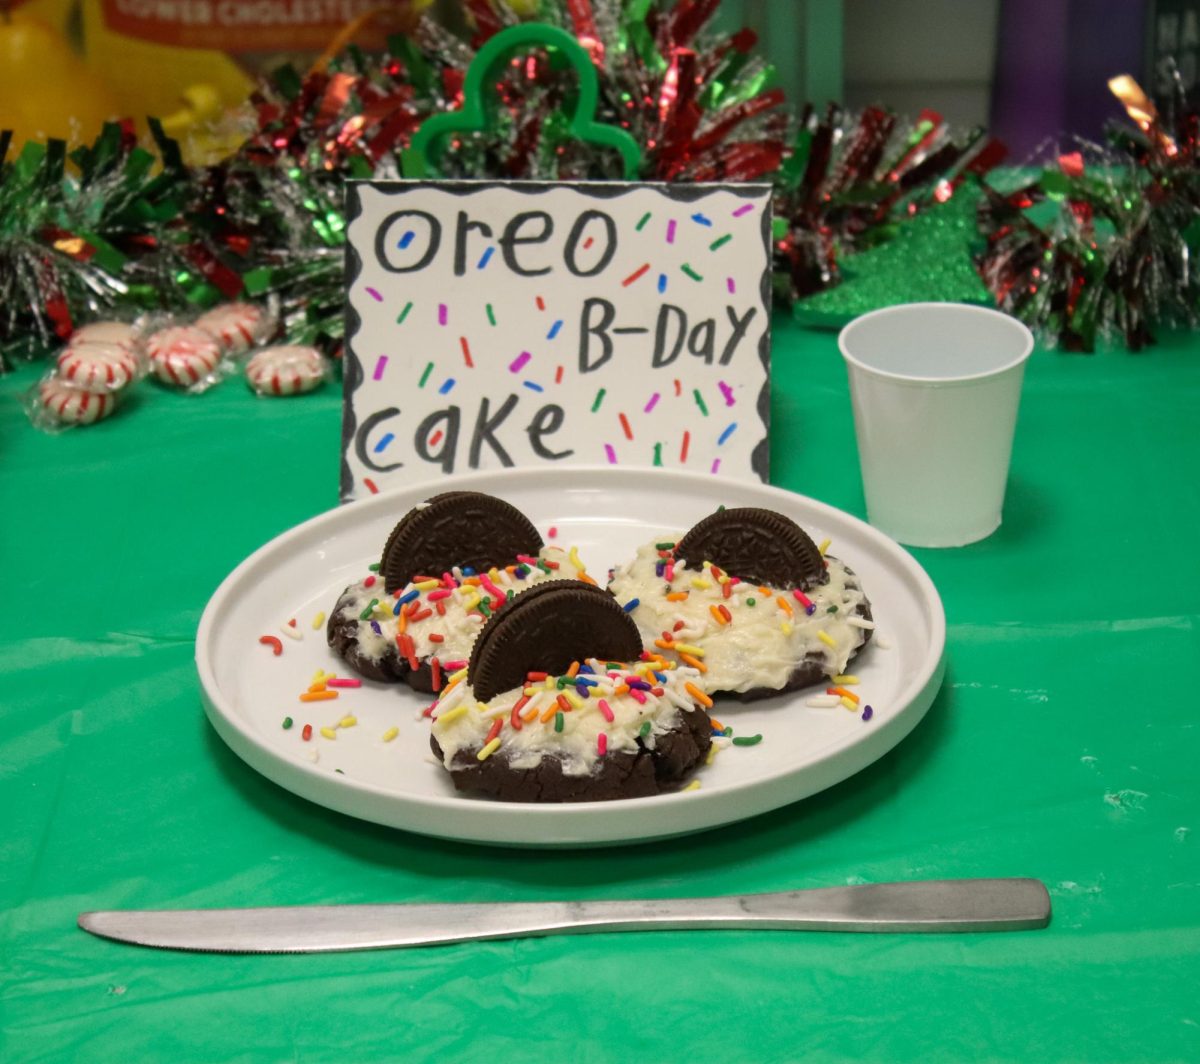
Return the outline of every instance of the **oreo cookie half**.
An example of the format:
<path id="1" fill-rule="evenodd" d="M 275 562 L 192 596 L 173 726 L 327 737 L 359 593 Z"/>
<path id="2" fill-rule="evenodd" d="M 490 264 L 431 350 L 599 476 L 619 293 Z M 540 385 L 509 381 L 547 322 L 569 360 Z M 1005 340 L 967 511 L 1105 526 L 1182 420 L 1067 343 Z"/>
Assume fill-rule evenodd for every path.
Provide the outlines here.
<path id="1" fill-rule="evenodd" d="M 498 694 L 522 685 L 531 670 L 562 674 L 575 662 L 591 657 L 624 662 L 636 661 L 644 648 L 636 624 L 608 592 L 582 582 L 564 580 L 538 585 L 516 595 L 510 603 L 488 620 L 475 640 L 468 665 L 468 679 L 478 700 L 486 702 Z"/>
<path id="2" fill-rule="evenodd" d="M 544 541 L 529 519 L 509 503 L 485 493 L 454 491 L 437 495 L 408 512 L 394 528 L 385 545 L 379 566 L 389 594 L 402 588 L 417 574 L 437 577 L 455 565 L 482 570 L 510 564 L 518 554 L 538 555 Z"/>
<path id="3" fill-rule="evenodd" d="M 706 560 L 744 580 L 775 586 L 806 589 L 825 582 L 827 578 L 821 554 L 813 540 L 793 521 L 781 514 L 763 508 L 734 508 L 717 511 L 694 525 L 675 546 L 675 556 L 689 568 L 700 568 Z"/>

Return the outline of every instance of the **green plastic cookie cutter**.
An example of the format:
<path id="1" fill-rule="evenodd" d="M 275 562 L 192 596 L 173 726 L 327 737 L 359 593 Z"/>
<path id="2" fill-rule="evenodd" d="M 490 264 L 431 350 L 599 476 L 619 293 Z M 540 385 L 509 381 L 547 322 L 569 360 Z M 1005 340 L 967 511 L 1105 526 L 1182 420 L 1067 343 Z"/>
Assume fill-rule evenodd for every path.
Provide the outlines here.
<path id="1" fill-rule="evenodd" d="M 541 23 L 526 23 L 509 27 L 496 34 L 481 47 L 467 70 L 463 92 L 463 104 L 460 110 L 430 117 L 423 122 L 402 154 L 403 176 L 417 178 L 437 176 L 437 163 L 445 139 L 456 133 L 482 131 L 489 128 L 489 115 L 485 107 L 485 87 L 514 54 L 538 45 L 565 59 L 578 75 L 578 94 L 568 128 L 577 139 L 615 150 L 622 156 L 625 179 L 636 179 L 642 162 L 642 150 L 633 136 L 623 129 L 595 121 L 599 90 L 597 74 L 590 56 L 574 37 L 561 28 Z"/>

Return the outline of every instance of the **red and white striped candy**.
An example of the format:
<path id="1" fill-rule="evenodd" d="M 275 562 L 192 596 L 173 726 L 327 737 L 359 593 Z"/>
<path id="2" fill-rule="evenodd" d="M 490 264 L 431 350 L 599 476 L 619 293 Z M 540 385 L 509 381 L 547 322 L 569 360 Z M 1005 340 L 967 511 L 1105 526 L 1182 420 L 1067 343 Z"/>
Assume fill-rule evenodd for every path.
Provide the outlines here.
<path id="1" fill-rule="evenodd" d="M 158 379 L 168 384 L 189 387 L 200 382 L 214 371 L 222 357 L 221 347 L 216 338 L 205 329 L 193 326 L 174 326 L 158 331 L 147 340 L 147 349 L 151 370 Z"/>
<path id="2" fill-rule="evenodd" d="M 138 346 L 136 332 L 131 324 L 115 321 L 90 323 L 74 331 L 69 340 L 70 346 L 88 343 L 96 343 L 115 344 L 130 352 L 135 352 Z"/>
<path id="3" fill-rule="evenodd" d="M 309 392 L 320 386 L 325 380 L 324 358 L 319 351 L 312 347 L 297 345 L 279 345 L 262 349 L 251 358 L 246 368 L 246 376 L 249 386 L 260 395 L 275 396 L 285 396 Z"/>
<path id="4" fill-rule="evenodd" d="M 228 354 L 239 355 L 256 346 L 268 337 L 270 323 L 266 312 L 260 307 L 251 303 L 233 302 L 216 307 L 202 315 L 196 322 L 197 326 L 205 329 L 217 337 Z"/>
<path id="5" fill-rule="evenodd" d="M 43 409 L 55 420 L 61 423 L 82 425 L 91 424 L 111 414 L 115 408 L 117 397 L 116 393 L 92 392 L 71 386 L 57 377 L 48 377 L 38 384 L 38 400 Z"/>
<path id="6" fill-rule="evenodd" d="M 70 344 L 62 351 L 57 360 L 57 371 L 60 378 L 72 386 L 93 391 L 116 391 L 125 388 L 138 377 L 138 361 L 132 350 L 115 342 L 98 341 L 80 342 L 74 337 Z"/>

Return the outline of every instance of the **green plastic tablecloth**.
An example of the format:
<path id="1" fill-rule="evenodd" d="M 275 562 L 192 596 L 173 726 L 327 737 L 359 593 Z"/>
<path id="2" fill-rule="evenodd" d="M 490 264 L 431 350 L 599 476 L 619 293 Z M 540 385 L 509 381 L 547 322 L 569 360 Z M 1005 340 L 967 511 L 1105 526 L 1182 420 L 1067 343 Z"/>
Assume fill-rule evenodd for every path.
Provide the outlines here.
<path id="1" fill-rule="evenodd" d="M 948 619 L 948 677 L 925 722 L 889 756 L 830 791 L 751 821 L 664 843 L 590 851 L 536 852 L 446 843 L 360 822 L 302 801 L 255 774 L 223 746 L 203 717 L 193 663 L 193 637 L 204 603 L 228 570 L 272 536 L 337 503 L 339 412 L 336 389 L 290 401 L 257 400 L 235 380 L 194 399 L 149 386 L 119 418 L 53 438 L 31 430 L 17 404 L 33 370 L 0 379 L 0 551 L 5 573 L 0 662 L 0 1061 L 151 1061 L 408 1060 L 737 1061 L 1159 1061 L 1200 1059 L 1200 728 L 1197 723 L 1200 339 L 1181 334 L 1138 356 L 1117 349 L 1089 357 L 1037 350 L 1028 367 L 1004 522 L 992 538 L 966 549 L 914 551 L 942 592 Z M 1053 925 L 1040 933 L 948 936 L 712 932 L 566 937 L 360 954 L 240 957 L 156 952 L 101 941 L 75 929 L 76 913 L 91 908 L 646 897 L 750 892 L 886 880 L 1007 875 L 1040 876 L 1054 897 Z M 772 482 L 864 514 L 846 380 L 833 337 L 775 320 Z"/>

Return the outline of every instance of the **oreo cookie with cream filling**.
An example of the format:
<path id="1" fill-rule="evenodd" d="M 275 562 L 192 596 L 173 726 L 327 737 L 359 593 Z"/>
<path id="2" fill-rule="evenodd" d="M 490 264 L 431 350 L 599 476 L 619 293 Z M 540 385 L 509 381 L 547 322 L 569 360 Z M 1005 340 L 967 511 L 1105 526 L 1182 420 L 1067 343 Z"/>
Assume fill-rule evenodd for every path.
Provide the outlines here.
<path id="1" fill-rule="evenodd" d="M 761 508 L 735 508 L 719 510 L 698 522 L 679 540 L 674 549 L 676 559 L 691 569 L 700 569 L 706 561 L 715 563 L 725 571 L 747 581 L 774 586 L 807 589 L 825 581 L 827 577 L 822 556 L 816 544 L 794 521 L 779 513 Z"/>
<path id="2" fill-rule="evenodd" d="M 560 581 L 525 590 L 515 598 L 510 608 L 487 624 L 476 640 L 469 660 L 468 677 L 478 699 L 485 701 L 504 690 L 522 685 L 530 668 L 557 674 L 564 673 L 572 663 L 588 655 L 616 661 L 636 661 L 644 648 L 636 626 L 607 591 L 581 582 Z"/>
<path id="3" fill-rule="evenodd" d="M 507 564 L 520 554 L 535 556 L 544 544 L 542 538 L 528 518 L 509 503 L 484 493 L 453 491 L 435 496 L 413 508 L 394 528 L 384 547 L 380 567 L 388 593 L 402 588 L 418 574 L 439 574 L 456 565 L 482 571 Z"/>

